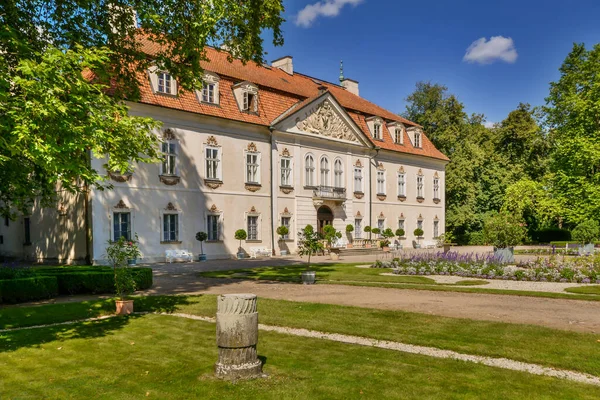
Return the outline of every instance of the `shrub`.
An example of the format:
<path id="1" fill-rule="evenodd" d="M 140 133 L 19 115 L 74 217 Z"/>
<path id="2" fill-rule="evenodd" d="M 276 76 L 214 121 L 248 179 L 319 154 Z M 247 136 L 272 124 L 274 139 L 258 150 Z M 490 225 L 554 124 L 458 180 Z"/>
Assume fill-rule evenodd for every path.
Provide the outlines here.
<path id="1" fill-rule="evenodd" d="M 572 236 L 575 241 L 586 244 L 594 242 L 600 234 L 600 228 L 598 222 L 594 220 L 589 220 L 579 224 L 572 232 Z"/>
<path id="2" fill-rule="evenodd" d="M 555 241 L 570 241 L 572 236 L 570 230 L 552 227 L 550 228 L 545 228 L 532 232 L 532 237 L 533 241 L 540 243 L 549 243 Z"/>
<path id="3" fill-rule="evenodd" d="M 0 302 L 5 303 L 15 303 L 39 300 L 54 297 L 58 294 L 58 289 L 57 278 L 50 276 L 32 276 L 34 277 L 12 279 L 8 280 L 0 280 Z"/>
<path id="4" fill-rule="evenodd" d="M 371 230 L 371 234 L 372 233 L 376 235 L 379 235 L 381 232 L 382 231 L 378 228 L 372 228 Z"/>
<path id="5" fill-rule="evenodd" d="M 285 240 L 283 239 L 289 232 L 289 230 L 287 226 L 281 225 L 283 226 L 279 226 L 276 230 L 277 234 L 279 235 L 281 240 Z"/>
<path id="6" fill-rule="evenodd" d="M 486 241 L 484 233 L 480 231 L 476 231 L 478 232 L 470 232 L 469 235 L 468 244 L 471 245 L 485 245 Z"/>
<path id="7" fill-rule="evenodd" d="M 199 241 L 201 245 L 201 254 L 204 254 L 203 249 L 203 242 L 207 240 L 208 236 L 209 235 L 205 232 L 202 231 L 198 232 L 197 232 L 195 237 L 197 241 Z"/>
<path id="8" fill-rule="evenodd" d="M 395 233 L 395 235 L 399 238 L 403 237 L 405 236 L 405 232 L 404 229 L 397 229 Z"/>
<path id="9" fill-rule="evenodd" d="M 24 278 L 33 276 L 33 270 L 29 267 L 24 266 L 20 266 L 16 264 L 9 264 L 11 265 L 0 266 L 0 280 L 11 279 Z"/>
<path id="10" fill-rule="evenodd" d="M 336 230 L 332 225 L 328 225 L 323 228 L 323 236 L 324 238 L 327 242 L 330 247 L 332 243 L 332 242 L 337 239 L 341 238 L 342 236 L 341 232 L 337 231 Z"/>
<path id="11" fill-rule="evenodd" d="M 507 213 L 499 213 L 490 217 L 485 221 L 483 230 L 485 241 L 497 248 L 504 248 L 517 245 L 523 242 L 526 236 L 526 231 L 525 224 L 514 215 Z"/>
<path id="12" fill-rule="evenodd" d="M 381 233 L 382 236 L 386 239 L 390 239 L 391 238 L 395 236 L 395 235 L 392 229 L 390 228 L 386 228 L 388 229 L 384 229 Z M 388 244 L 389 242 L 389 240 L 388 240 Z"/>
<path id="13" fill-rule="evenodd" d="M 416 229 L 415 229 L 413 233 L 414 233 L 414 236 L 418 237 L 422 237 L 424 233 L 423 229 L 418 228 Z"/>
<path id="14" fill-rule="evenodd" d="M 354 231 L 354 226 L 352 224 L 348 224 L 345 229 L 347 233 L 350 233 Z"/>
<path id="15" fill-rule="evenodd" d="M 98 267 L 79 270 L 75 268 L 59 268 L 55 269 L 41 270 L 40 274 L 55 277 L 58 283 L 58 292 L 61 294 L 86 294 L 115 293 L 115 278 L 113 270 L 105 267 Z M 153 281 L 152 268 L 137 268 L 126 268 L 131 275 L 135 284 L 136 290 L 145 290 L 152 286 Z"/>

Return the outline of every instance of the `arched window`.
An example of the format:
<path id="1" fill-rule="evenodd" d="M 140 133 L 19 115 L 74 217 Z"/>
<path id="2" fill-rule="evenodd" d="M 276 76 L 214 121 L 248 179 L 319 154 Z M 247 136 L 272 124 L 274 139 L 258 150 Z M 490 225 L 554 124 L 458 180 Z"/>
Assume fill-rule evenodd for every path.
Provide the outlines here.
<path id="1" fill-rule="evenodd" d="M 315 182 L 314 175 L 315 169 L 314 160 L 313 156 L 309 154 L 305 158 L 305 186 L 315 186 Z"/>
<path id="2" fill-rule="evenodd" d="M 344 187 L 343 180 L 343 168 L 341 159 L 336 159 L 334 163 L 334 185 L 335 187 L 340 188 Z"/>
<path id="3" fill-rule="evenodd" d="M 327 157 L 322 157 L 320 163 L 320 175 L 321 173 L 320 185 L 325 186 L 329 186 L 329 173 L 330 171 L 329 166 L 329 162 Z"/>

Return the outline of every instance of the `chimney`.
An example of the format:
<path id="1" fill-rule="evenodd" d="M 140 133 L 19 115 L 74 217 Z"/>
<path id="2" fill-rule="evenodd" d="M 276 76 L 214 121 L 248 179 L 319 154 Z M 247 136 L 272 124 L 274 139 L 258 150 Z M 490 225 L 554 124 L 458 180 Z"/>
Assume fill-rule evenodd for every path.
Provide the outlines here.
<path id="1" fill-rule="evenodd" d="M 273 61 L 272 60 L 271 66 L 275 68 L 278 68 L 282 70 L 291 75 L 293 75 L 294 71 L 293 70 L 293 58 L 290 56 L 285 56 L 280 58 Z"/>
<path id="2" fill-rule="evenodd" d="M 318 91 L 319 95 L 320 95 L 327 91 L 327 87 L 323 85 L 318 86 Z"/>
<path id="3" fill-rule="evenodd" d="M 348 78 L 344 78 L 341 82 L 341 86 L 351 93 L 355 94 L 355 95 L 359 96 L 359 82 Z"/>

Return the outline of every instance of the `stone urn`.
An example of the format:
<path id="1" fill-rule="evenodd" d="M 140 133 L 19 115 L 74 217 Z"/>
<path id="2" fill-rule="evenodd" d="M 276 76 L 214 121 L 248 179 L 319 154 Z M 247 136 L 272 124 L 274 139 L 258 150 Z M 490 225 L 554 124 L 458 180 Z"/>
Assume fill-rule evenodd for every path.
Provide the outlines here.
<path id="1" fill-rule="evenodd" d="M 339 260 L 340 258 L 340 251 L 337 249 L 330 249 L 330 254 L 331 260 Z"/>
<path id="2" fill-rule="evenodd" d="M 238 252 L 237 255 L 237 259 L 244 259 L 245 257 L 245 256 L 244 252 Z"/>
<path id="3" fill-rule="evenodd" d="M 316 279 L 316 272 L 314 271 L 303 271 L 301 275 L 302 279 L 302 283 L 307 285 L 312 284 L 314 284 Z"/>
<path id="4" fill-rule="evenodd" d="M 134 301 L 132 300 L 117 300 L 115 301 L 116 305 L 116 314 L 119 315 L 129 315 L 133 313 L 134 309 Z"/>

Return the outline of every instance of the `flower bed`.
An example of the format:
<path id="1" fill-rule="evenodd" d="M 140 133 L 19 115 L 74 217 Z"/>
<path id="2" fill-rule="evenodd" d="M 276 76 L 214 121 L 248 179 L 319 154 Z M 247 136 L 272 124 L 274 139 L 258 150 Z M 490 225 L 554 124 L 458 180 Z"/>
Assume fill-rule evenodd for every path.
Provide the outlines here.
<path id="1" fill-rule="evenodd" d="M 454 275 L 464 277 L 471 277 L 483 279 L 496 279 L 522 281 L 595 283 L 600 283 L 600 256 L 577 257 L 571 260 L 561 261 L 554 258 L 546 259 L 540 259 L 516 266 L 510 266 L 502 265 L 493 255 L 459 254 L 455 252 L 419 254 L 398 258 L 388 262 L 379 261 L 372 265 L 373 268 L 392 268 L 394 273 L 402 275 Z"/>

